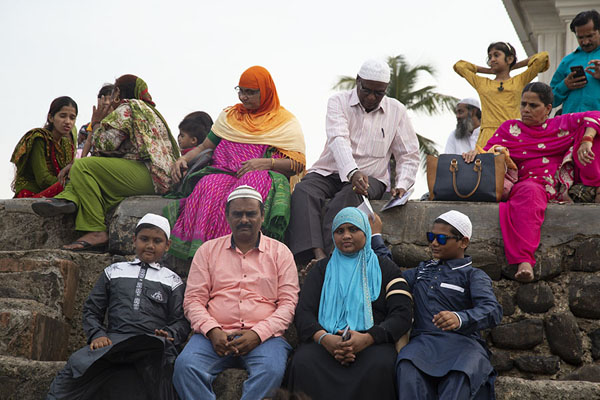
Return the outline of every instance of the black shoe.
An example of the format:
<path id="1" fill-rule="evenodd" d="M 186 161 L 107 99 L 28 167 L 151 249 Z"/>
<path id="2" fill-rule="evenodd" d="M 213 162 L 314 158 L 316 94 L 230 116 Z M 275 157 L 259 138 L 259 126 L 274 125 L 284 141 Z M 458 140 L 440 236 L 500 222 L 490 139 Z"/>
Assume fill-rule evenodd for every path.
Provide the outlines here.
<path id="1" fill-rule="evenodd" d="M 32 208 L 35 213 L 43 217 L 51 217 L 56 216 L 62 214 L 69 214 L 77 212 L 77 206 L 72 202 L 67 200 L 50 198 L 42 201 L 38 201 L 32 204 Z"/>

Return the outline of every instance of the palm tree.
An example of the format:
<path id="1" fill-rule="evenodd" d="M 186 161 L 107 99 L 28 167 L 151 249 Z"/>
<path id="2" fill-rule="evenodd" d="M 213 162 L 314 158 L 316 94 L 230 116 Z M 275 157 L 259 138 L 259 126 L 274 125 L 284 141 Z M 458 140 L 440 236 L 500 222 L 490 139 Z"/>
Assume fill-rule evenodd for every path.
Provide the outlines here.
<path id="1" fill-rule="evenodd" d="M 391 71 L 390 83 L 387 89 L 387 95 L 398 100 L 402 103 L 409 109 L 418 112 L 424 112 L 429 115 L 437 114 L 445 111 L 449 111 L 453 112 L 458 100 L 457 98 L 439 93 L 435 91 L 436 87 L 431 85 L 425 86 L 419 89 L 415 89 L 419 73 L 425 72 L 432 76 L 435 76 L 435 70 L 433 66 L 425 64 L 421 64 L 412 66 L 406 62 L 405 58 L 401 55 L 388 58 L 387 63 L 389 64 Z M 435 142 L 422 136 L 417 133 L 420 149 L 422 164 L 424 166 L 426 155 L 438 155 L 438 151 L 435 148 Z M 356 78 L 348 76 L 341 76 L 332 89 L 345 90 L 354 88 L 356 84 Z"/>

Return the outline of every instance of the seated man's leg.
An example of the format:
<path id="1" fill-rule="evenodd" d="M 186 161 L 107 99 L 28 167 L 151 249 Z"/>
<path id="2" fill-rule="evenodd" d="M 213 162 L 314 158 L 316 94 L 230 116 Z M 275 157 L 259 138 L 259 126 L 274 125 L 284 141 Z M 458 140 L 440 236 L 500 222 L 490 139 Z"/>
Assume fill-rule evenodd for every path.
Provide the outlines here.
<path id="1" fill-rule="evenodd" d="M 325 209 L 325 214 L 323 220 L 323 228 L 322 235 L 326 253 L 329 254 L 333 248 L 332 234 L 331 229 L 334 217 L 336 216 L 339 211 L 346 207 L 358 207 L 363 201 L 362 196 L 358 195 L 354 192 L 350 183 L 344 183 L 341 189 L 333 197 L 327 205 Z M 368 199 L 373 200 L 381 199 L 386 189 L 386 185 L 374 178 L 369 177 Z"/>
<path id="2" fill-rule="evenodd" d="M 276 389 L 280 387 L 285 371 L 287 359 L 292 347 L 281 337 L 273 337 L 262 343 L 246 355 L 242 357 L 249 375 L 243 386 L 242 400 L 246 400 L 261 399 L 270 395 Z"/>
<path id="3" fill-rule="evenodd" d="M 173 377 L 173 383 L 177 392 L 182 400 L 209 399 L 217 399 L 212 389 L 212 384 L 217 375 L 225 369 L 235 364 L 232 356 L 221 357 L 216 354 L 210 341 L 203 334 L 194 334 L 182 352 L 176 359 Z"/>
<path id="4" fill-rule="evenodd" d="M 438 385 L 438 398 L 442 400 L 449 399 L 447 400 L 458 399 L 467 399 L 471 398 L 470 387 L 470 382 L 468 377 L 465 373 L 458 371 L 450 371 L 446 376 L 442 377 Z"/>
<path id="5" fill-rule="evenodd" d="M 295 187 L 291 199 L 291 211 L 290 222 L 288 227 L 289 237 L 289 245 L 290 249 L 295 256 L 309 260 L 313 257 L 313 249 L 318 248 L 323 248 L 323 238 L 321 237 L 322 227 L 321 212 L 327 198 L 331 198 L 341 187 L 341 182 L 337 176 L 325 176 L 315 173 L 309 173 Z"/>
<path id="6" fill-rule="evenodd" d="M 401 360 L 398 364 L 396 370 L 398 394 L 398 400 L 437 400 L 437 391 L 435 379 L 419 370 L 410 360 Z"/>

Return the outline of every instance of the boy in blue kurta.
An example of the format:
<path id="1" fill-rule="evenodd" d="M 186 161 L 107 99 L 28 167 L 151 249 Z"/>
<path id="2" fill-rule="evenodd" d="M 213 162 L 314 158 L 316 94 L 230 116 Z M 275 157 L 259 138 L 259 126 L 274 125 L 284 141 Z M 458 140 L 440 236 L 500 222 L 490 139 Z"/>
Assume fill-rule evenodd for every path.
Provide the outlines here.
<path id="1" fill-rule="evenodd" d="M 183 313 L 184 283 L 178 275 L 160 264 L 160 260 L 169 247 L 170 226 L 166 218 L 153 214 L 147 214 L 138 222 L 133 239 L 137 258 L 130 262 L 120 262 L 111 265 L 104 270 L 83 306 L 83 326 L 89 345 L 75 352 L 54 380 L 47 395 L 47 400 L 62 399 L 121 399 L 134 400 L 138 399 L 175 400 L 176 396 L 172 383 L 172 371 L 178 348 L 182 346 L 190 333 L 190 326 Z"/>
<path id="2" fill-rule="evenodd" d="M 433 260 L 420 263 L 418 267 L 402 273 L 412 290 L 414 302 L 414 322 L 410 342 L 399 352 L 397 360 L 397 372 L 399 399 L 494 399 L 494 382 L 496 373 L 490 362 L 488 350 L 478 331 L 496 326 L 502 318 L 502 309 L 494 295 L 490 279 L 485 272 L 472 266 L 471 257 L 464 254 L 472 234 L 472 226 L 468 216 L 453 210 L 439 216 L 434 222 L 432 230 L 427 236 L 433 255 Z"/>

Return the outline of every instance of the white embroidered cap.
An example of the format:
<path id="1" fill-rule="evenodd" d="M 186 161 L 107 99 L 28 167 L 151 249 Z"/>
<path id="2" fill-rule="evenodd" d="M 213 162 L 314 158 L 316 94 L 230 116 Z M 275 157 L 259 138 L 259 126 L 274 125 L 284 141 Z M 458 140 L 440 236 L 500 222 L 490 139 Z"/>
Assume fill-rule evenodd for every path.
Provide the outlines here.
<path id="1" fill-rule="evenodd" d="M 240 198 L 249 198 L 258 200 L 261 203 L 263 203 L 262 197 L 260 193 L 254 188 L 248 185 L 240 185 L 230 193 L 227 199 L 227 203 L 233 200 Z"/>
<path id="2" fill-rule="evenodd" d="M 149 224 L 154 226 L 164 231 L 168 239 L 170 236 L 170 225 L 168 220 L 164 217 L 156 214 L 148 213 L 141 218 L 135 228 L 142 224 Z"/>
<path id="3" fill-rule="evenodd" d="M 481 110 L 480 101 L 474 98 L 465 98 L 461 100 L 460 100 L 458 104 L 461 104 L 470 105 L 477 108 Z"/>
<path id="4" fill-rule="evenodd" d="M 442 219 L 455 228 L 461 233 L 464 237 L 471 238 L 472 234 L 472 224 L 468 216 L 458 211 L 454 210 L 451 210 L 439 216 L 438 219 Z"/>
<path id="5" fill-rule="evenodd" d="M 381 82 L 385 83 L 389 83 L 390 79 L 390 67 L 386 62 L 379 60 L 371 59 L 364 62 L 361 67 L 358 73 L 359 77 L 366 80 Z"/>

